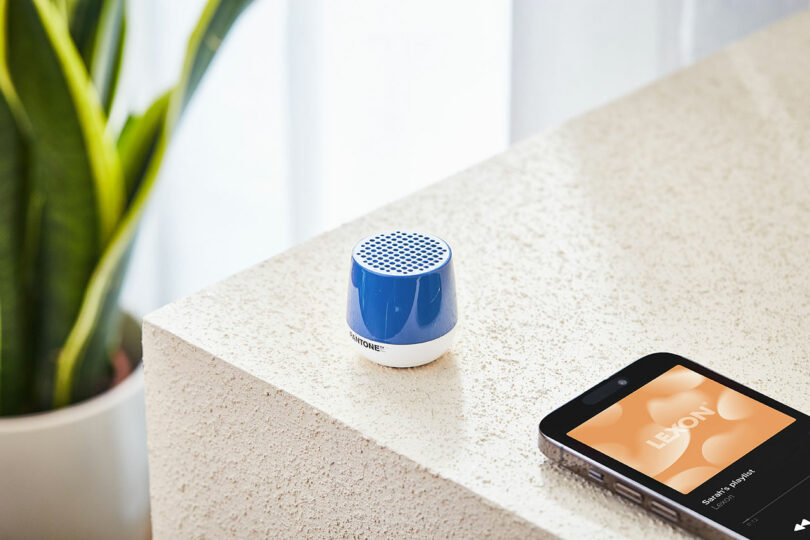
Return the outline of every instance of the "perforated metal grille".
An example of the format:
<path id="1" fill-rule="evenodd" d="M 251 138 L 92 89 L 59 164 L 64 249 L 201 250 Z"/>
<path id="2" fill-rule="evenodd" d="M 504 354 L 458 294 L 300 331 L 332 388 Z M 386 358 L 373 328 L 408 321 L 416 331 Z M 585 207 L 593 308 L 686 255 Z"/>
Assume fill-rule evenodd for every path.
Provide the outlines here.
<path id="1" fill-rule="evenodd" d="M 419 274 L 431 271 L 442 266 L 450 258 L 450 250 L 448 245 L 441 239 L 431 235 L 421 233 L 401 231 L 395 231 L 372 236 L 360 242 L 354 249 L 353 256 L 359 264 L 378 273 L 394 275 L 406 275 Z"/>

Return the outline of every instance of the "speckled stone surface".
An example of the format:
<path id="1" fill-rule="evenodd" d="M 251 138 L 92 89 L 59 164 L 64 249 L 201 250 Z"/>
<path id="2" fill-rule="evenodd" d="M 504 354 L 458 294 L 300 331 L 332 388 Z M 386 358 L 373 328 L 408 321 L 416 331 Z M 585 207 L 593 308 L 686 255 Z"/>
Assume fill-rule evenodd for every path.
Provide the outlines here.
<path id="1" fill-rule="evenodd" d="M 684 71 L 517 146 L 492 159 L 149 315 L 144 323 L 146 389 L 154 532 L 157 537 L 460 537 L 671 538 L 683 533 L 547 462 L 536 447 L 536 423 L 551 409 L 638 357 L 662 349 L 690 357 L 804 411 L 810 411 L 810 127 L 810 14 L 802 14 L 756 35 Z M 350 250 L 357 238 L 387 228 L 415 228 L 442 236 L 453 246 L 462 332 L 451 353 L 430 365 L 406 371 L 380 367 L 353 354 L 344 321 Z"/>

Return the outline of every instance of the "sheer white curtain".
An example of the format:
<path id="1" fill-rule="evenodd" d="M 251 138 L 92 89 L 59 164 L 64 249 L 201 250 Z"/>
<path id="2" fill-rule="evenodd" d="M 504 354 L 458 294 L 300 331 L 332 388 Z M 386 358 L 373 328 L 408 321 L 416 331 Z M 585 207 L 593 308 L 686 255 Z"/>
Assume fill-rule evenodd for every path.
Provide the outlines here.
<path id="1" fill-rule="evenodd" d="M 810 6 L 809 0 L 622 0 L 607 2 L 595 0 L 514 0 L 510 131 L 512 140 L 517 140 L 543 129 L 556 125 L 574 115 L 604 103 L 646 84 L 676 69 L 686 66 L 761 27 Z"/>
<path id="2" fill-rule="evenodd" d="M 205 79 L 170 147 L 155 195 L 143 223 L 123 299 L 125 306 L 140 314 L 189 293 L 302 241 L 504 150 L 511 142 L 553 125 L 648 82 L 774 20 L 808 6 L 808 0 L 618 0 L 610 3 L 593 0 L 453 0 L 393 2 L 374 0 L 256 0 L 231 31 Z M 144 0 L 128 3 L 130 55 L 125 59 L 121 100 L 113 111 L 120 122 L 127 107 L 143 108 L 158 91 L 169 86 L 179 72 L 185 42 L 204 0 Z"/>

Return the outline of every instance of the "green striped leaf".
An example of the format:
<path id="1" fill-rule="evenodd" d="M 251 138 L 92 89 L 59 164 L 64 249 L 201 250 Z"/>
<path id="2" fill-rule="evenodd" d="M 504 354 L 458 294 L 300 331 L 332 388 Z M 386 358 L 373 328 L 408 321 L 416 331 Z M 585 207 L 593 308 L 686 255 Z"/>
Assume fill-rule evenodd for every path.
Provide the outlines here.
<path id="1" fill-rule="evenodd" d="M 61 8 L 61 12 L 66 12 L 69 22 L 70 35 L 86 66 L 91 64 L 96 41 L 96 34 L 105 0 L 72 0 Z"/>
<path id="2" fill-rule="evenodd" d="M 209 0 L 191 36 L 187 50 L 181 79 L 172 97 L 168 122 L 170 129 L 184 111 L 218 49 L 235 20 L 253 0 Z"/>
<path id="3" fill-rule="evenodd" d="M 105 83 L 102 98 L 104 109 L 108 117 L 112 108 L 119 82 L 123 63 L 124 48 L 126 41 L 126 31 L 127 25 L 125 12 L 122 8 L 120 24 L 116 40 L 114 43 L 114 53 L 106 64 L 99 64 L 106 66 L 106 70 L 102 71 L 96 75 L 97 69 L 94 70 L 94 79 L 102 80 L 102 73 L 105 77 Z"/>
<path id="4" fill-rule="evenodd" d="M 0 416 L 20 413 L 30 389 L 31 366 L 28 351 L 27 305 L 21 270 L 26 202 L 23 164 L 24 146 L 7 101 L 0 92 Z"/>
<path id="5" fill-rule="evenodd" d="M 123 130 L 118 146 L 129 183 L 132 187 L 132 199 L 120 225 L 91 278 L 79 316 L 57 360 L 54 393 L 54 406 L 64 406 L 80 398 L 93 388 L 86 385 L 87 373 L 96 371 L 92 366 L 102 365 L 109 355 L 103 344 L 110 342 L 105 337 L 104 325 L 116 308 L 113 299 L 117 299 L 136 229 L 153 187 L 172 133 L 218 48 L 235 20 L 251 0 L 209 0 L 190 40 L 181 78 L 176 87 L 154 105 L 141 118 L 132 120 Z"/>
<path id="6" fill-rule="evenodd" d="M 110 111 L 120 68 L 125 34 L 125 17 L 124 0 L 76 0 L 70 7 L 69 27 L 71 37 L 82 58 L 85 65 L 90 74 L 105 111 Z"/>
<path id="7" fill-rule="evenodd" d="M 81 310 L 74 326 L 59 356 L 58 367 L 66 366 L 74 371 L 58 370 L 57 375 L 57 390 L 65 388 L 65 398 L 60 394 L 55 396 L 55 403 L 59 405 L 82 400 L 99 393 L 108 381 L 109 359 L 115 347 L 120 344 L 119 333 L 121 314 L 117 306 L 119 294 L 131 254 L 134 236 L 142 207 L 146 202 L 147 192 L 141 201 L 131 206 L 119 230 L 103 256 L 90 281 Z M 143 115 L 129 118 L 118 140 L 118 149 L 127 186 L 128 202 L 140 184 L 153 157 L 165 123 L 166 113 L 171 92 L 167 92 L 152 104 Z"/>
<path id="8" fill-rule="evenodd" d="M 65 19 L 53 5 L 45 0 L 9 0 L 3 5 L 6 25 L 6 57 L 8 73 L 30 127 L 28 183 L 32 200 L 41 200 L 41 218 L 30 225 L 39 229 L 33 275 L 34 335 L 38 382 L 50 379 L 54 361 L 73 326 L 83 301 L 84 291 L 98 260 L 117 227 L 123 211 L 124 185 L 117 154 L 105 130 L 104 114 L 93 86 L 77 50 L 71 40 Z M 39 386 L 39 407 L 49 407 L 52 389 L 46 383 Z"/>
<path id="9" fill-rule="evenodd" d="M 119 154 L 125 181 L 127 199 L 129 203 L 144 176 L 147 167 L 150 163 L 165 122 L 171 90 L 155 101 L 143 115 L 130 117 L 123 127 L 117 143 L 117 149 Z"/>

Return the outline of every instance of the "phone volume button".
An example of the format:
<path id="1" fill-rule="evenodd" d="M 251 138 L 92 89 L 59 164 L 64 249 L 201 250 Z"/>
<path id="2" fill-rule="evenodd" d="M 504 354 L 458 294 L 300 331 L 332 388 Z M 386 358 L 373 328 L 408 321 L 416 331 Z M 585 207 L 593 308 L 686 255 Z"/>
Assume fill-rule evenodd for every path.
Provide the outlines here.
<path id="1" fill-rule="evenodd" d="M 679 519 L 678 512 L 666 505 L 660 502 L 653 500 L 650 504 L 650 508 L 654 513 L 667 519 L 676 523 Z"/>
<path id="2" fill-rule="evenodd" d="M 614 490 L 620 495 L 626 498 L 635 503 L 640 504 L 643 499 L 642 495 L 637 491 L 617 481 L 614 486 Z"/>

